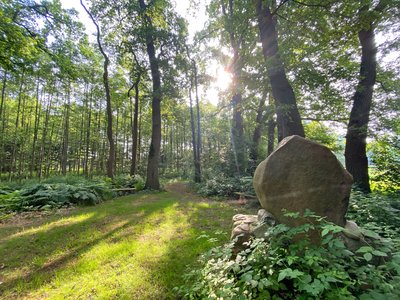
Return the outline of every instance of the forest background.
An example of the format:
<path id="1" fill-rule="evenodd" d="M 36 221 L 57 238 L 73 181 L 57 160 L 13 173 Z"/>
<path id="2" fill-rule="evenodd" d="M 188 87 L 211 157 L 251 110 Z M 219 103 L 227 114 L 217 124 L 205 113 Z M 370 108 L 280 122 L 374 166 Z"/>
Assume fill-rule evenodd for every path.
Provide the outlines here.
<path id="1" fill-rule="evenodd" d="M 47 178 L 58 175 L 77 175 L 89 178 L 106 175 L 111 179 L 123 174 L 144 178 L 146 188 L 160 189 L 160 178 L 182 178 L 202 182 L 203 192 L 225 196 L 241 190 L 251 193 L 250 179 L 257 164 L 267 156 L 284 136 L 297 134 L 324 144 L 338 155 L 362 190 L 395 191 L 399 189 L 399 21 L 399 1 L 331 1 L 220 1 L 190 1 L 187 16 L 180 16 L 173 1 L 88 1 L 74 4 L 81 10 L 65 9 L 60 1 L 1 1 L 0 75 L 1 79 L 0 126 L 0 179 L 5 182 Z M 206 24 L 196 32 L 204 19 Z"/>

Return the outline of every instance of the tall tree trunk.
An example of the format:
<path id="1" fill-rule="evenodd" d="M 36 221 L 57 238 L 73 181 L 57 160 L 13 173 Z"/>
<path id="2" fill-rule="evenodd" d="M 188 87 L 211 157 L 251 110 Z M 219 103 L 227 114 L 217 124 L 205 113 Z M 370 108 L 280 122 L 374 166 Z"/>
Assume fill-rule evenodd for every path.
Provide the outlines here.
<path id="1" fill-rule="evenodd" d="M 368 162 L 366 154 L 366 143 L 368 127 L 373 91 L 373 87 L 376 81 L 376 58 L 377 50 L 374 39 L 375 37 L 372 21 L 367 29 L 363 29 L 359 31 L 358 36 L 361 46 L 362 52 L 360 70 L 360 77 L 353 99 L 353 104 L 347 129 L 345 152 L 346 164 L 346 168 L 353 176 L 355 184 L 361 189 L 366 192 L 370 192 L 369 176 L 368 171 Z M 367 10 L 368 6 L 362 9 Z"/>
<path id="2" fill-rule="evenodd" d="M 131 121 L 132 149 L 132 157 L 130 171 L 130 175 L 133 175 L 132 176 L 136 174 L 137 165 L 137 161 L 138 139 L 138 124 L 139 102 L 139 84 L 141 79 L 141 75 L 139 73 L 137 79 L 132 87 L 136 90 L 135 91 L 133 110 L 131 109 Z M 130 89 L 128 92 L 128 98 L 132 98 L 130 96 Z"/>
<path id="3" fill-rule="evenodd" d="M 229 36 L 231 47 L 233 51 L 233 57 L 230 68 L 232 69 L 232 89 L 234 94 L 231 100 L 232 110 L 231 135 L 232 148 L 234 157 L 237 175 L 240 176 L 244 173 L 245 167 L 245 152 L 246 152 L 244 140 L 244 133 L 242 111 L 242 95 L 240 91 L 240 84 L 239 80 L 241 71 L 240 60 L 240 43 L 236 37 L 233 28 L 233 20 L 234 16 L 233 7 L 233 0 L 228 0 L 228 10 L 227 12 L 224 0 L 221 1 L 222 12 L 227 21 L 225 28 Z"/>
<path id="4" fill-rule="evenodd" d="M 147 169 L 146 188 L 160 190 L 159 175 L 159 165 L 161 141 L 161 107 L 160 107 L 162 95 L 161 86 L 161 79 L 158 62 L 155 53 L 155 49 L 154 42 L 151 30 L 153 26 L 152 21 L 149 15 L 145 15 L 145 20 L 147 24 L 146 37 L 146 48 L 149 59 L 153 85 L 152 106 L 152 133 L 148 161 Z M 142 11 L 144 12 L 147 7 L 144 0 L 139 0 L 139 4 Z"/>
<path id="5" fill-rule="evenodd" d="M 67 173 L 68 157 L 69 137 L 69 125 L 70 105 L 70 93 L 71 85 L 69 82 L 68 84 L 67 101 L 65 107 L 64 125 L 62 150 L 61 157 L 61 172 L 64 177 Z"/>
<path id="6" fill-rule="evenodd" d="M 283 137 L 294 135 L 305 136 L 304 130 L 298 109 L 294 92 L 286 76 L 283 63 L 278 52 L 278 33 L 276 27 L 276 16 L 271 13 L 271 10 L 268 4 L 264 5 L 265 1 L 261 0 L 257 0 L 256 5 L 256 10 L 258 19 L 258 23 L 263 50 L 263 54 L 267 64 L 268 75 L 273 95 L 276 101 L 278 121 L 282 126 L 282 133 Z"/>
<path id="7" fill-rule="evenodd" d="M 194 173 L 194 181 L 198 183 L 199 182 L 201 181 L 200 167 L 198 155 L 198 149 L 196 141 L 196 136 L 195 123 L 193 109 L 192 92 L 192 88 L 189 89 L 190 113 L 190 120 L 192 136 L 193 156 L 194 168 L 195 172 Z"/>
<path id="8" fill-rule="evenodd" d="M 267 127 L 267 155 L 269 155 L 273 152 L 274 148 L 275 134 L 275 128 L 277 124 L 272 117 L 268 120 Z"/>
<path id="9" fill-rule="evenodd" d="M 45 119 L 42 132 L 42 136 L 40 148 L 39 159 L 39 164 L 37 168 L 38 169 L 38 173 L 39 181 L 43 176 L 43 161 L 45 157 L 46 149 L 46 145 L 47 133 L 50 116 L 50 112 L 52 107 L 52 102 L 53 92 L 52 90 L 50 94 L 48 97 L 48 102 L 46 110 Z M 50 137 L 50 141 L 51 141 L 52 133 L 51 133 Z M 39 110 L 39 116 L 40 114 L 40 108 Z M 49 155 L 47 157 L 49 160 Z M 43 99 L 43 95 L 41 98 Z"/>
<path id="10" fill-rule="evenodd" d="M 32 179 L 36 161 L 36 146 L 38 138 L 38 134 L 40 119 L 40 95 L 39 91 L 40 87 L 40 84 L 39 75 L 37 79 L 36 94 L 35 114 L 34 121 L 34 133 L 32 145 L 32 153 L 30 167 L 29 173 L 30 171 L 30 176 Z"/>
<path id="11" fill-rule="evenodd" d="M 109 81 L 108 68 L 110 61 L 102 46 L 100 35 L 100 30 L 99 26 L 93 16 L 83 3 L 83 0 L 79 0 L 81 4 L 91 19 L 95 26 L 97 31 L 97 43 L 100 51 L 104 59 L 103 72 L 103 82 L 105 90 L 106 96 L 106 101 L 107 123 L 107 136 L 109 144 L 109 150 L 107 164 L 107 175 L 110 179 L 114 177 L 115 153 L 115 145 L 113 136 L 112 119 L 112 107 L 111 94 L 109 85 Z"/>
<path id="12" fill-rule="evenodd" d="M 195 61 L 194 62 L 194 78 L 195 88 L 196 102 L 197 122 L 197 145 L 196 143 L 197 149 L 197 168 L 198 178 L 198 182 L 201 182 L 201 152 L 202 147 L 201 138 L 201 129 L 200 108 L 199 102 L 198 85 L 198 80 L 197 65 Z"/>
<path id="13" fill-rule="evenodd" d="M 91 84 L 88 102 L 87 119 L 86 138 L 85 155 L 84 174 L 87 177 L 89 177 L 89 157 L 91 132 L 91 125 L 92 105 L 93 87 Z"/>
<path id="14" fill-rule="evenodd" d="M 250 157 L 249 174 L 253 174 L 257 166 L 258 158 L 258 153 L 259 145 L 261 137 L 261 133 L 263 120 L 263 113 L 265 110 L 265 100 L 266 94 L 264 93 L 259 102 L 259 105 L 257 111 L 256 121 L 256 125 L 253 134 L 252 141 L 252 145 L 250 150 L 249 159 Z"/>
<path id="15" fill-rule="evenodd" d="M 0 118 L 2 126 L 1 125 L 0 140 L 0 182 L 1 180 L 1 174 L 3 173 L 5 164 L 5 156 L 4 141 L 5 131 L 4 133 L 5 125 L 4 127 L 5 121 L 4 109 L 5 101 L 6 88 L 7 82 L 7 77 L 8 73 L 5 69 L 3 73 L 2 87 L 1 92 L 0 113 Z"/>

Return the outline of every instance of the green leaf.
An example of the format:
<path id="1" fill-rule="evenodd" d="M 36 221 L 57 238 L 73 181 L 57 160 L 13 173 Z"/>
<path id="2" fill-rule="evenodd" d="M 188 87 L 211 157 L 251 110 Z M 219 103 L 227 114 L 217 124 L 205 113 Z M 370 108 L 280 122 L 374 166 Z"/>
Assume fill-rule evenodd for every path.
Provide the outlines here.
<path id="1" fill-rule="evenodd" d="M 373 252 L 372 250 L 372 254 L 376 256 L 382 257 L 386 257 L 388 256 L 387 254 L 383 252 L 378 250 L 374 250 Z"/>
<path id="2" fill-rule="evenodd" d="M 367 252 L 369 253 L 365 253 L 363 256 L 366 261 L 370 261 L 372 258 L 373 257 L 371 253 Z"/>
<path id="3" fill-rule="evenodd" d="M 368 246 L 364 246 L 360 248 L 355 252 L 359 253 L 363 253 L 372 252 L 374 249 L 372 247 Z"/>
<path id="4" fill-rule="evenodd" d="M 287 268 L 281 271 L 280 272 L 278 278 L 278 282 L 284 280 L 282 279 L 288 278 L 293 279 L 298 277 L 302 275 L 304 275 L 304 273 L 298 270 L 292 270 L 291 268 Z"/>
<path id="5" fill-rule="evenodd" d="M 328 228 L 324 228 L 322 231 L 321 236 L 323 237 L 328 234 L 330 230 Z"/>

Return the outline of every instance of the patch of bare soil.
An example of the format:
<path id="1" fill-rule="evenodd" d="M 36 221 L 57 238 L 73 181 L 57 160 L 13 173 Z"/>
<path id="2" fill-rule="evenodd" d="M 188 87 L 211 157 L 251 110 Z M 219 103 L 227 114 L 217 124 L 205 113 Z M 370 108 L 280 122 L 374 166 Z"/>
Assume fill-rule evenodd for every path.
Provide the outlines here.
<path id="1" fill-rule="evenodd" d="M 191 192 L 187 184 L 188 183 L 180 182 L 174 182 L 166 185 L 165 189 L 169 192 L 170 192 L 184 196 L 185 199 L 190 200 L 196 200 L 206 202 L 214 202 L 216 201 L 208 198 L 204 198 L 198 195 L 196 195 L 192 190 Z M 239 199 L 229 199 L 225 201 L 224 202 L 230 205 L 235 206 L 253 206 L 251 205 L 254 201 L 258 202 L 257 200 L 241 198 Z"/>
<path id="2" fill-rule="evenodd" d="M 168 192 L 171 192 L 181 194 L 190 194 L 190 192 L 188 190 L 187 184 L 186 184 L 182 182 L 174 182 L 166 185 L 166 187 L 165 187 Z"/>

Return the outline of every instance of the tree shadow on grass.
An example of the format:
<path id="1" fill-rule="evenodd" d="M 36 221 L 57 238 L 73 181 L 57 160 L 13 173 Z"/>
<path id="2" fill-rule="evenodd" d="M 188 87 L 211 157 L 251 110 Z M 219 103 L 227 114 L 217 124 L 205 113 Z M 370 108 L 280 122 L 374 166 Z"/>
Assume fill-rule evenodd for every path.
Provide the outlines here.
<path id="1" fill-rule="evenodd" d="M 115 241 L 120 239 L 119 235 L 135 225 L 146 222 L 147 217 L 175 204 L 171 201 L 150 201 L 137 206 L 137 201 L 129 201 L 127 197 L 114 201 L 106 202 L 101 205 L 76 211 L 69 218 L 90 213 L 90 217 L 86 218 L 73 224 L 52 227 L 50 222 L 48 230 L 33 231 L 29 234 L 15 235 L 0 245 L 0 281 L 0 296 L 5 295 L 10 298 L 21 296 L 18 291 L 20 286 L 23 285 L 23 295 L 37 289 L 49 282 L 56 273 L 103 241 Z M 20 275 L 10 279 L 11 272 L 16 269 L 23 270 Z M 114 207 L 107 208 L 111 205 L 119 205 L 122 212 Z M 143 196 L 139 200 L 148 201 L 147 197 Z M 41 261 L 36 265 L 32 262 L 36 259 Z M 40 275 L 39 282 L 35 279 Z M 57 222 L 56 218 L 53 222 Z"/>
<path id="2" fill-rule="evenodd" d="M 13 269 L 23 270 L 19 276 L 0 278 L 4 282 L 0 287 L 0 299 L 2 294 L 11 299 L 31 295 L 49 284 L 54 282 L 56 275 L 87 259 L 85 255 L 101 243 L 105 242 L 111 248 L 106 260 L 101 261 L 101 268 L 107 268 L 107 264 L 120 263 L 119 268 L 125 272 L 129 272 L 133 275 L 138 271 L 146 283 L 145 287 L 130 282 L 132 277 L 125 277 L 125 286 L 117 286 L 113 292 L 115 297 L 137 299 L 173 299 L 179 297 L 173 293 L 173 287 L 182 285 L 182 275 L 186 270 L 187 265 L 194 266 L 199 255 L 215 245 L 207 239 L 197 239 L 203 232 L 214 237 L 214 232 L 220 230 L 227 232 L 220 243 L 227 241 L 232 215 L 242 211 L 219 203 L 203 200 L 189 193 L 173 192 L 146 194 L 133 197 L 124 197 L 95 207 L 80 209 L 70 215 L 78 217 L 87 214 L 86 218 L 81 219 L 73 224 L 62 224 L 62 226 L 49 226 L 48 230 L 32 231 L 22 235 L 15 235 L 6 240 L 0 247 L 0 265 L 5 262 L 5 271 L 11 274 Z M 123 244 L 126 240 L 130 246 L 134 244 L 139 248 L 128 249 L 129 252 L 118 258 L 118 242 Z M 85 269 L 80 273 L 72 275 L 78 278 L 62 281 L 74 280 L 79 284 L 80 278 L 91 271 Z M 129 259 L 138 260 L 133 269 L 127 265 Z M 36 265 L 31 262 L 39 257 L 46 260 Z M 158 247 L 159 253 L 151 253 L 151 247 Z M 92 295 L 78 295 L 86 298 Z M 53 223 L 60 220 L 52 219 Z M 9 256 L 2 262 L 4 256 Z"/>
<path id="3" fill-rule="evenodd" d="M 204 253 L 213 247 L 220 245 L 229 241 L 231 226 L 231 220 L 233 215 L 239 213 L 255 213 L 239 206 L 226 205 L 216 202 L 209 201 L 205 202 L 196 197 L 195 201 L 184 201 L 179 204 L 181 211 L 187 211 L 190 231 L 184 238 L 178 235 L 168 244 L 168 249 L 163 257 L 154 263 L 151 268 L 154 272 L 148 278 L 165 289 L 153 299 L 180 299 L 182 295 L 177 295 L 173 288 L 184 284 L 183 274 L 194 268 L 200 267 L 197 261 L 200 255 Z"/>

